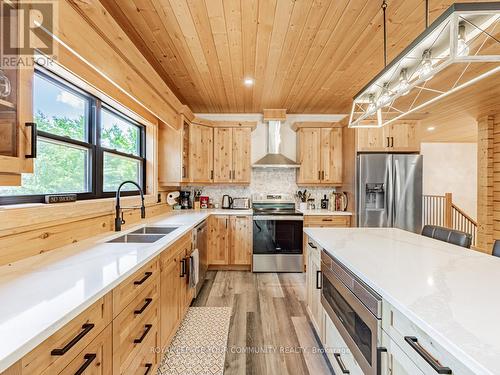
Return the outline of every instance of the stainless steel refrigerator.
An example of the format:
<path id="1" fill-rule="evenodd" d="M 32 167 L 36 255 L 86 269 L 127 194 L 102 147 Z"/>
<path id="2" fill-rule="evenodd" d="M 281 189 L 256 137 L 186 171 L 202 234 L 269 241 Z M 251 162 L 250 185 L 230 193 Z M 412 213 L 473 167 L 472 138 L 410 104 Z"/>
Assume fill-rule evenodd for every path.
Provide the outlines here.
<path id="1" fill-rule="evenodd" d="M 423 163 L 421 155 L 407 154 L 359 154 L 358 159 L 357 214 L 359 227 L 394 227 L 414 232 L 420 234 L 422 227 L 422 169 Z"/>

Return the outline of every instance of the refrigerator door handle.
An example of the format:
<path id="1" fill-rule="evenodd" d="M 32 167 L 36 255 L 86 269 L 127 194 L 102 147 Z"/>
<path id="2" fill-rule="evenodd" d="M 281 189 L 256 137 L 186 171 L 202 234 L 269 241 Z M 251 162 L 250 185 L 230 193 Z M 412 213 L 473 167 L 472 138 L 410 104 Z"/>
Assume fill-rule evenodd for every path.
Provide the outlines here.
<path id="1" fill-rule="evenodd" d="M 387 217 L 387 227 L 392 227 L 394 223 L 393 215 L 394 209 L 394 197 L 393 164 L 393 158 L 387 158 L 386 165 L 386 170 L 385 193 L 385 209 Z"/>
<path id="2" fill-rule="evenodd" d="M 393 225 L 394 227 L 397 222 L 397 201 L 401 198 L 400 195 L 400 174 L 399 161 L 396 157 L 394 160 L 394 180 L 393 184 L 394 188 L 394 197 L 393 202 L 394 200 L 393 211 Z"/>

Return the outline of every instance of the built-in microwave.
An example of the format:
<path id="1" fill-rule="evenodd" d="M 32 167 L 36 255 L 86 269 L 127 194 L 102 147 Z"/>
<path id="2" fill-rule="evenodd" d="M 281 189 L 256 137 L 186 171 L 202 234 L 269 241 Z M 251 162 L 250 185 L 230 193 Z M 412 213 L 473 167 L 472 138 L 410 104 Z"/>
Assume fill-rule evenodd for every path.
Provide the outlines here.
<path id="1" fill-rule="evenodd" d="M 381 352 L 385 350 L 379 347 L 379 337 L 381 326 L 382 300 L 380 296 L 347 269 L 336 259 L 323 251 L 321 255 L 321 274 L 322 280 L 321 287 L 322 291 L 321 296 L 322 305 L 347 345 L 365 375 L 377 375 L 379 371 Z"/>

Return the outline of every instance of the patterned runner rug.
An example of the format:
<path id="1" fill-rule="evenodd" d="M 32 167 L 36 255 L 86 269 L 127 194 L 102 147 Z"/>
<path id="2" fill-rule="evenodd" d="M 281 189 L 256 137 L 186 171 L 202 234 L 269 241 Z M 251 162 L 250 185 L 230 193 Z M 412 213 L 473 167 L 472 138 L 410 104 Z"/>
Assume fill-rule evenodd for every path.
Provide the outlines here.
<path id="1" fill-rule="evenodd" d="M 222 375 L 224 372 L 224 367 L 231 313 L 231 307 L 190 307 L 175 336 L 172 341 L 171 345 L 165 354 L 158 370 L 158 375 Z"/>

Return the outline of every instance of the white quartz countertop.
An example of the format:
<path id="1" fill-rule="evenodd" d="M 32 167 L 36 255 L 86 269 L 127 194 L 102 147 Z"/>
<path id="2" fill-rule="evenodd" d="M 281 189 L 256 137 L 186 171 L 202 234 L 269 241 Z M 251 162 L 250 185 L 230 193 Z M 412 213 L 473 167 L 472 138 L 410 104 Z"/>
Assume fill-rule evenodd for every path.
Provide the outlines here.
<path id="1" fill-rule="evenodd" d="M 325 209 L 308 209 L 304 210 L 298 209 L 298 211 L 302 213 L 305 216 L 352 216 L 352 212 L 344 211 L 332 211 Z"/>
<path id="2" fill-rule="evenodd" d="M 397 229 L 377 228 L 304 228 L 305 233 L 313 239 L 323 248 L 340 261 L 391 304 L 476 374 L 500 374 L 500 301 L 498 289 L 500 285 L 500 258 L 495 257 Z"/>
<path id="3" fill-rule="evenodd" d="M 109 232 L 53 251 L 28 258 L 0 268 L 0 372 L 5 370 L 128 277 L 205 219 L 211 214 L 238 215 L 251 215 L 253 210 L 181 210 L 144 220 L 139 224 L 121 232 Z M 106 243 L 106 241 L 142 227 L 146 224 L 160 226 L 178 226 L 178 228 L 157 242 L 150 244 L 124 243 Z"/>

